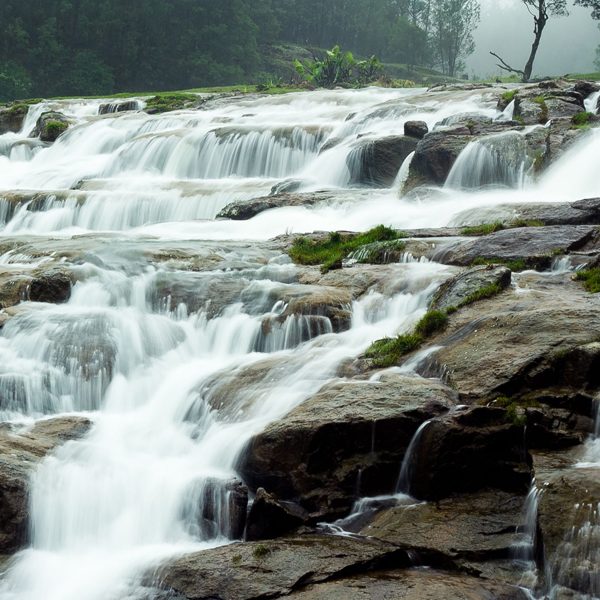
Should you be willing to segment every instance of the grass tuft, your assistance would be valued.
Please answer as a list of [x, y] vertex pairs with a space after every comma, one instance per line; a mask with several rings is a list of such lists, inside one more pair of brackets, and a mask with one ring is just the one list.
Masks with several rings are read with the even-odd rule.
[[365, 357], [371, 360], [374, 367], [379, 368], [387, 368], [397, 364], [403, 356], [419, 348], [423, 342], [423, 338], [416, 333], [400, 335], [394, 338], [386, 338], [374, 341], [365, 353]]
[[593, 293], [600, 293], [600, 267], [594, 267], [594, 268], [582, 270], [577, 272], [575, 276], [575, 280], [583, 282], [584, 287], [588, 292]]
[[423, 338], [429, 337], [440, 331], [442, 331], [446, 328], [448, 321], [448, 316], [446, 311], [436, 310], [432, 310], [427, 312], [424, 316], [418, 323], [414, 331]]
[[332, 269], [341, 268], [343, 259], [353, 252], [363, 246], [377, 242], [396, 240], [401, 237], [400, 233], [388, 227], [380, 225], [362, 234], [341, 234], [337, 232], [330, 233], [327, 239], [320, 241], [315, 241], [302, 237], [295, 240], [289, 252], [290, 256], [295, 263], [306, 265], [322, 265], [321, 270], [324, 274]]

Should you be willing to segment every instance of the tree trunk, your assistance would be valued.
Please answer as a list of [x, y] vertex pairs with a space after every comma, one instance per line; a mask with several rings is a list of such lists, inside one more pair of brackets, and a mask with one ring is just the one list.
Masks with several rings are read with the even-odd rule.
[[530, 55], [524, 69], [522, 81], [526, 84], [531, 78], [534, 63], [541, 39], [543, 31], [546, 25], [548, 18], [545, 6], [545, 0], [538, 0], [538, 16], [534, 17], [535, 24], [534, 31], [534, 42], [533, 42]]

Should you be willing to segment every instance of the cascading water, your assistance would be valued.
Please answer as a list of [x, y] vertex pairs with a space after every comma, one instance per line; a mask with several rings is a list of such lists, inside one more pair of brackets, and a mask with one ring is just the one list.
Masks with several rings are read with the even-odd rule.
[[520, 132], [511, 132], [491, 135], [470, 143], [460, 155], [453, 167], [446, 182], [446, 186], [450, 188], [471, 190], [489, 186], [502, 186], [510, 188], [520, 188], [524, 186], [528, 169], [533, 165], [527, 154], [527, 146], [524, 137]]
[[[409, 163], [404, 164], [392, 189], [353, 195], [312, 207], [296, 206], [270, 210], [246, 222], [213, 220], [224, 204], [260, 197], [283, 180], [295, 179], [302, 190], [349, 186], [347, 159], [360, 136], [402, 135], [405, 120], [422, 119], [432, 128], [454, 114], [477, 113], [490, 118], [504, 118], [491, 98], [471, 92], [432, 99], [421, 90], [371, 89], [290, 94], [268, 98], [241, 98], [165, 115], [130, 112], [98, 115], [101, 101], [57, 101], [32, 106], [21, 133], [0, 136], [0, 218], [3, 229], [2, 269], [28, 277], [49, 266], [68, 269], [75, 282], [69, 301], [61, 305], [24, 301], [13, 310], [0, 336], [0, 417], [21, 427], [57, 415], [85, 414], [94, 423], [87, 437], [65, 444], [40, 464], [31, 480], [31, 543], [9, 566], [0, 583], [2, 600], [100, 600], [135, 597], [136, 577], [165, 557], [229, 542], [241, 533], [234, 527], [236, 459], [247, 440], [337, 377], [340, 364], [361, 354], [374, 339], [410, 330], [425, 311], [430, 297], [450, 271], [438, 264], [411, 260], [390, 267], [387, 291], [367, 294], [347, 307], [353, 324], [341, 333], [323, 313], [301, 314], [288, 310], [302, 271], [292, 265], [276, 245], [255, 243], [284, 233], [320, 230], [363, 230], [381, 223], [398, 227], [446, 225], [452, 216], [472, 204], [473, 194], [447, 189], [422, 201], [397, 196]], [[548, 200], [580, 199], [563, 181], [565, 171], [577, 160], [582, 189], [598, 189], [594, 157], [600, 138], [593, 133], [551, 170], [539, 188], [505, 192], [502, 202], [520, 201], [548, 188]], [[28, 138], [38, 117], [45, 110], [61, 110], [75, 123], [52, 147]], [[499, 194], [487, 190], [478, 196], [481, 205], [498, 203]]]

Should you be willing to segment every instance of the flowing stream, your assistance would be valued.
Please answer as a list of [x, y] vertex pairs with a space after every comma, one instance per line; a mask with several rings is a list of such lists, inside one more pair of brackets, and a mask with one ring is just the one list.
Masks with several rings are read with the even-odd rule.
[[[41, 463], [31, 480], [31, 542], [9, 566], [0, 583], [2, 600], [104, 600], [141, 597], [139, 576], [166, 557], [230, 542], [228, 491], [239, 454], [251, 436], [279, 418], [338, 376], [338, 368], [379, 338], [409, 330], [425, 312], [430, 297], [453, 270], [437, 263], [408, 262], [391, 266], [387, 289], [372, 291], [350, 305], [351, 328], [339, 334], [327, 316], [299, 317], [285, 313], [290, 298], [297, 294], [299, 269], [268, 240], [284, 233], [320, 230], [363, 230], [381, 223], [394, 227], [444, 226], [465, 209], [509, 202], [574, 200], [600, 193], [597, 170], [600, 134], [591, 132], [535, 184], [527, 177], [520, 136], [491, 140], [466, 150], [447, 187], [415, 197], [398, 193], [408, 171], [409, 158], [390, 189], [353, 189], [352, 156], [359, 140], [402, 134], [406, 120], [425, 120], [430, 128], [463, 113], [505, 119], [486, 90], [430, 95], [423, 90], [368, 89], [212, 100], [202, 109], [151, 116], [139, 111], [98, 115], [101, 100], [47, 102], [32, 107], [21, 132], [0, 136], [0, 217], [3, 241], [18, 244], [0, 256], [2, 272], [39, 269], [60, 254], [78, 279], [66, 305], [22, 302], [0, 336], [0, 418], [26, 431], [37, 420], [60, 415], [86, 415], [94, 427], [83, 439], [65, 444]], [[246, 222], [214, 219], [225, 205], [263, 196], [281, 184], [292, 184], [304, 191], [329, 189], [333, 198], [313, 207], [291, 206], [264, 212]], [[51, 147], [29, 137], [39, 115], [47, 109], [63, 111], [75, 124]], [[207, 526], [197, 514], [209, 490], [220, 514]]]

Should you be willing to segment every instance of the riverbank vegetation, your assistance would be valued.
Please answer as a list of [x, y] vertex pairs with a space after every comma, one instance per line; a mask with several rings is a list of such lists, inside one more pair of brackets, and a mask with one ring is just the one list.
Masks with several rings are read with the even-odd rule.
[[[107, 95], [126, 90], [131, 93], [147, 90], [180, 90], [245, 83], [265, 86], [281, 78], [285, 85], [295, 78], [294, 61], [320, 61], [326, 56], [324, 49], [338, 45], [365, 61], [364, 69], [380, 65], [368, 60], [373, 54], [390, 67], [389, 77], [434, 83], [443, 77], [436, 69], [451, 77], [460, 75], [464, 56], [472, 50], [471, 30], [475, 21], [466, 22], [457, 6], [471, 7], [470, 17], [477, 17], [477, 0], [432, 0], [426, 3], [403, 0], [330, 0], [326, 3], [314, 0], [224, 0], [218, 4], [190, 0], [147, 0], [126, 11], [118, 0], [3, 0], [0, 6], [0, 99], [5, 101], [34, 96], [53, 97], [79, 95]], [[449, 11], [456, 15], [451, 19], [446, 18]]]

